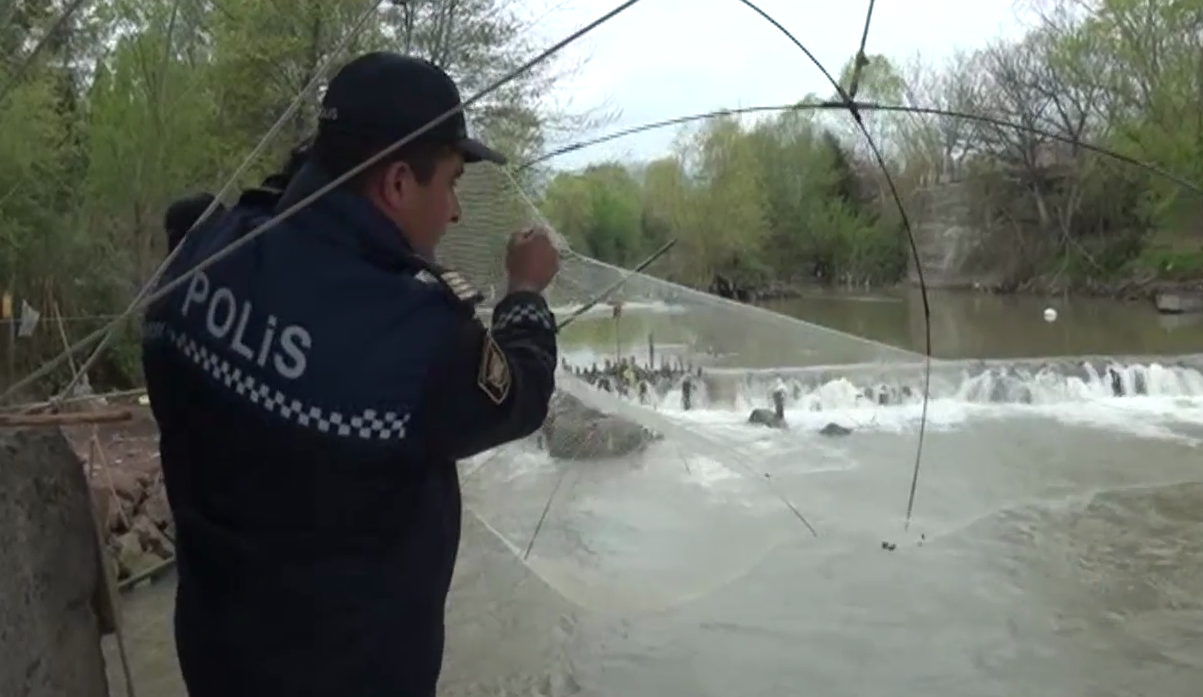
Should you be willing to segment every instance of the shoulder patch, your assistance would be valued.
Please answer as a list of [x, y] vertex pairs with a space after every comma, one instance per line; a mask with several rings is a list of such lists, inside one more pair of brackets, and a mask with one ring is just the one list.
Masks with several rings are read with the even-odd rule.
[[475, 305], [483, 300], [483, 295], [478, 292], [459, 272], [453, 271], [445, 271], [440, 274], [441, 279], [458, 299]]
[[492, 333], [486, 333], [478, 376], [478, 386], [495, 404], [499, 405], [508, 397], [511, 387], [511, 376], [508, 362], [500, 347], [493, 338]]

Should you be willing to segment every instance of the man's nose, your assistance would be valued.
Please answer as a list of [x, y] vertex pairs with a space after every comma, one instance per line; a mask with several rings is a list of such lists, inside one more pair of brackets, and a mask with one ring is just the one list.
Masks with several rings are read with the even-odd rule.
[[451, 219], [451, 223], [458, 223], [460, 220], [462, 211], [458, 197], [459, 196], [454, 196]]

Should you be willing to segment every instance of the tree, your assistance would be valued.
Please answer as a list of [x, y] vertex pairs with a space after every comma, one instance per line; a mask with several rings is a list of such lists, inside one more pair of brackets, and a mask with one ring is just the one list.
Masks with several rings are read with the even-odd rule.
[[642, 202], [642, 228], [649, 245], [657, 247], [663, 243], [676, 231], [686, 228], [690, 223], [690, 182], [680, 159], [675, 157], [665, 157], [649, 163], [643, 171]]
[[[337, 66], [355, 53], [378, 49], [407, 50], [433, 59], [457, 78], [466, 97], [541, 51], [528, 31], [517, 0], [420, 0], [402, 5], [383, 3], [355, 28], [374, 0], [312, 0], [282, 4], [273, 0], [121, 0], [85, 6], [60, 25], [0, 105], [0, 288], [45, 310], [52, 298], [67, 315], [109, 314], [123, 307], [164, 257], [163, 210], [172, 199], [197, 190], [216, 191], [327, 62]], [[540, 65], [467, 111], [475, 129], [518, 161], [542, 152], [549, 137], [590, 123], [599, 113], [561, 109], [543, 98], [577, 66], [553, 60]], [[0, 85], [59, 18], [67, 0], [13, 0], [0, 5]], [[320, 94], [309, 96], [238, 184], [247, 185], [277, 168], [287, 152], [314, 130]], [[118, 383], [137, 380], [133, 333], [98, 369]], [[62, 347], [55, 338], [20, 355], [26, 369]], [[638, 212], [638, 191], [633, 188], [627, 206]]]
[[[861, 70], [856, 70], [857, 61], [855, 57], [847, 61], [840, 72], [839, 82], [846, 92], [851, 89], [856, 78], [856, 100], [895, 105], [903, 103], [906, 90], [906, 85], [899, 71], [890, 59], [882, 55], [869, 55], [861, 63]], [[862, 120], [870, 135], [887, 156], [894, 156], [896, 145], [894, 139], [901, 124], [910, 118], [904, 114], [881, 112], [862, 113]], [[868, 160], [872, 159], [871, 149], [863, 134], [850, 115], [839, 112], [835, 125], [858, 158]], [[838, 99], [838, 95], [832, 95], [832, 99]]]
[[544, 209], [550, 221], [566, 237], [576, 250], [604, 261], [620, 264], [632, 263], [642, 250], [642, 191], [629, 170], [618, 164], [593, 165], [580, 174], [562, 173], [552, 180], [544, 197]]

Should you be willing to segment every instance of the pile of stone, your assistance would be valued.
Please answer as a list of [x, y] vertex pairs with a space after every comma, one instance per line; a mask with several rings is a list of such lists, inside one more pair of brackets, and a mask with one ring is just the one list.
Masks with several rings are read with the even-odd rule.
[[608, 414], [587, 405], [578, 398], [558, 389], [553, 397], [542, 431], [547, 450], [552, 457], [568, 460], [589, 460], [621, 457], [643, 451], [651, 442], [661, 439], [660, 435], [636, 423], [613, 414]]
[[116, 563], [118, 580], [142, 574], [174, 557], [175, 529], [161, 474], [157, 472], [145, 473], [114, 467], [103, 468], [94, 466], [90, 476], [90, 486], [111, 558]]

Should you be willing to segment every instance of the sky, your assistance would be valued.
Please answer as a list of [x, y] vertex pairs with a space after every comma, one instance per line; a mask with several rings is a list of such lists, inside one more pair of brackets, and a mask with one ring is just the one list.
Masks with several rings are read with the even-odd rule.
[[[619, 111], [618, 118], [590, 136], [650, 122], [720, 109], [792, 103], [811, 93], [827, 96], [834, 90], [818, 70], [785, 36], [737, 0], [643, 0], [564, 50], [560, 57], [567, 64], [584, 63], [552, 99], [574, 110], [603, 106]], [[1023, 15], [1014, 0], [877, 0], [865, 52], [903, 63], [918, 56], [935, 64], [947, 59], [956, 49], [974, 49], [998, 37], [1010, 38], [1022, 34]], [[758, 0], [757, 4], [798, 38], [835, 77], [859, 46], [868, 0]], [[609, 159], [649, 160], [668, 152], [677, 129], [667, 127], [561, 156], [549, 164], [566, 170]], [[568, 0], [530, 11], [540, 18], [532, 31], [549, 45], [619, 5], [618, 0]]]

